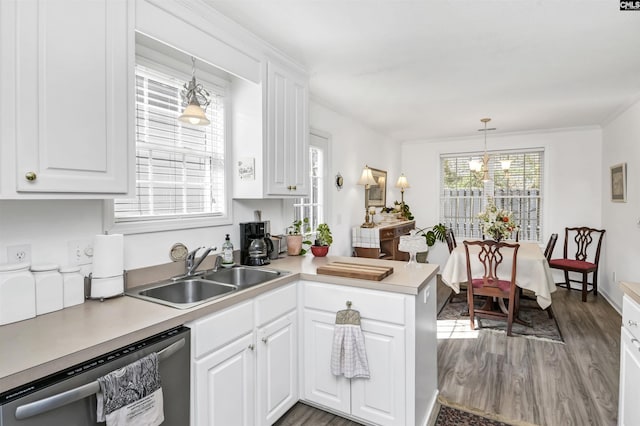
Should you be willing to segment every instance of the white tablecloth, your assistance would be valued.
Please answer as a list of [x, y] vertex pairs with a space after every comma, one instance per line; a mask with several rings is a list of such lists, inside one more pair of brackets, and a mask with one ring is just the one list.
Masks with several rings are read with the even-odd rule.
[[[538, 304], [544, 309], [551, 305], [551, 293], [555, 292], [556, 288], [552, 274], [547, 262], [538, 244], [534, 243], [520, 243], [517, 259], [516, 282], [519, 287], [530, 290], [536, 294]], [[442, 279], [444, 283], [452, 288], [456, 293], [460, 292], [459, 283], [467, 281], [466, 260], [464, 245], [460, 244], [450, 255], [442, 271]], [[470, 246], [470, 254], [472, 258], [471, 267], [473, 276], [482, 276], [483, 270], [481, 263], [477, 259], [478, 247]], [[512, 257], [509, 253], [498, 269], [498, 276], [502, 279], [510, 280]], [[476, 256], [472, 255], [475, 251]]]

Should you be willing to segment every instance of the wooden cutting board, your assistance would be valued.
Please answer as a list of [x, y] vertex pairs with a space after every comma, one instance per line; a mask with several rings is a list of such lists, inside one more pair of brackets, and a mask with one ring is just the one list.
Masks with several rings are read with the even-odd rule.
[[345, 262], [332, 262], [317, 268], [317, 273], [322, 274], [346, 277], [380, 281], [381, 280], [393, 273], [393, 267], [378, 266], [357, 264]]

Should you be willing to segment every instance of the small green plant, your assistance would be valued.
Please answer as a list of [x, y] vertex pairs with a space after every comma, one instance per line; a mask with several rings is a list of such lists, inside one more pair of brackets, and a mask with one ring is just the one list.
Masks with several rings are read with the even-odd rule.
[[434, 245], [436, 241], [446, 242], [446, 233], [447, 229], [445, 225], [441, 223], [438, 224], [433, 226], [420, 229], [416, 231], [416, 235], [423, 235], [425, 238], [428, 246], [430, 247]]
[[408, 220], [412, 220], [415, 218], [414, 217], [411, 212], [408, 204], [404, 203], [404, 206], [401, 202], [395, 201], [394, 204], [394, 211], [397, 212], [402, 213], [402, 216]]
[[304, 235], [310, 233], [311, 229], [309, 222], [309, 219], [305, 217], [301, 220], [294, 220], [288, 229], [288, 235]]
[[325, 223], [321, 223], [323, 224], [319, 224], [316, 230], [316, 239], [314, 245], [319, 246], [329, 246], [332, 244], [333, 240], [329, 226]]
[[311, 228], [309, 223], [309, 219], [305, 217], [301, 220], [294, 220], [288, 228], [288, 235], [301, 235], [303, 240], [302, 242], [302, 246], [300, 250], [299, 255], [303, 255], [307, 253], [308, 247], [312, 245], [312, 242], [308, 238], [311, 231]]

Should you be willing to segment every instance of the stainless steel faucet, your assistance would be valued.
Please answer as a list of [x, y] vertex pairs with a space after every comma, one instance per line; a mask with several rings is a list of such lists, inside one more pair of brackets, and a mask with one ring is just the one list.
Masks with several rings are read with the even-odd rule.
[[[191, 276], [196, 274], [197, 269], [211, 251], [217, 250], [217, 247], [208, 247], [200, 258], [196, 260], [196, 255], [198, 251], [205, 247], [199, 247], [189, 252], [185, 260], [186, 276]], [[218, 264], [216, 260], [216, 268]]]

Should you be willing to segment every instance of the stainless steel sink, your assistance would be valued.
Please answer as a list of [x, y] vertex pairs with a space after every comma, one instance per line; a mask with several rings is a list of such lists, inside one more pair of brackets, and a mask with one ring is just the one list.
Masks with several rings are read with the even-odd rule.
[[131, 289], [126, 294], [134, 297], [180, 309], [187, 309], [223, 296], [235, 291], [240, 291], [264, 283], [282, 276], [288, 272], [252, 267], [239, 266], [227, 269], [206, 272], [199, 276], [168, 280]]
[[136, 288], [126, 293], [129, 295], [142, 299], [174, 307], [180, 309], [186, 309], [212, 300], [238, 290], [238, 286], [208, 280], [199, 278], [189, 278], [176, 281], [167, 281], [153, 285], [140, 288]]
[[282, 276], [284, 272], [275, 270], [240, 266], [227, 269], [220, 269], [217, 271], [203, 274], [204, 279], [236, 286], [240, 289], [244, 289], [273, 280]]

